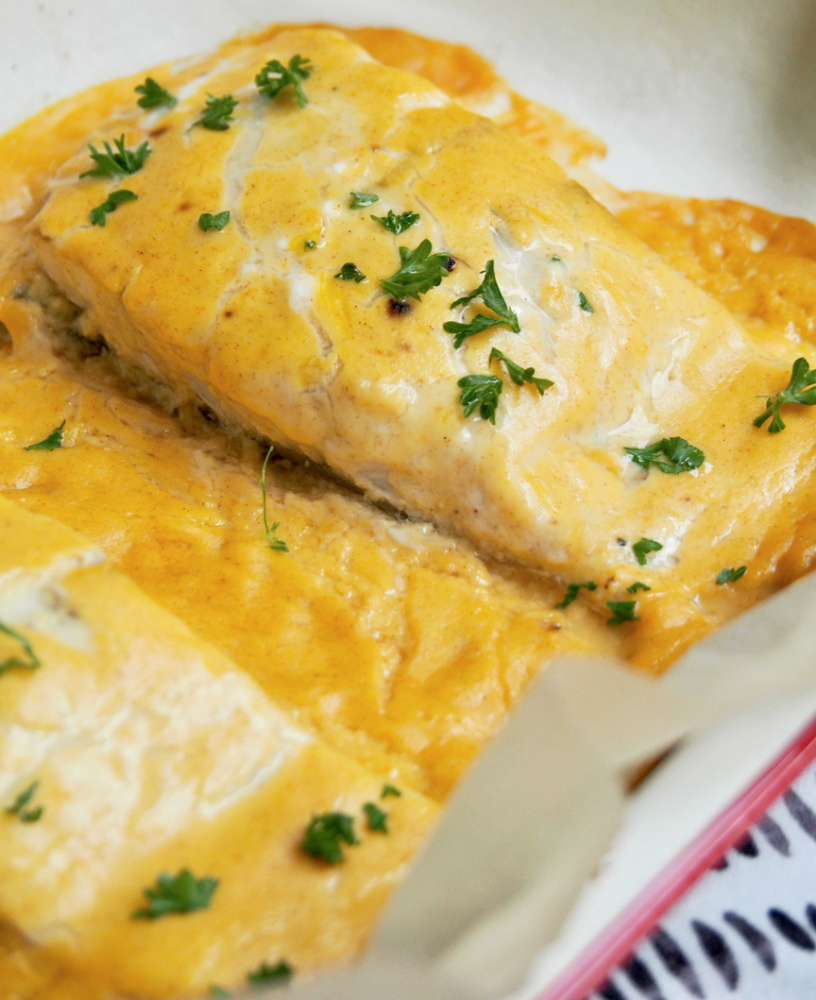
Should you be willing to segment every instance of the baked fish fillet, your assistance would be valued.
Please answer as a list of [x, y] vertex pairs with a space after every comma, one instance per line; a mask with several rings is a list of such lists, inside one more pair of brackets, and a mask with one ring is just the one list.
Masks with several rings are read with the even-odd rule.
[[[751, 424], [763, 405], [755, 396], [783, 389], [797, 352], [794, 344], [763, 353], [728, 312], [665, 264], [535, 147], [458, 105], [419, 77], [379, 64], [337, 32], [306, 28], [284, 32], [267, 41], [238, 43], [159, 80], [179, 99], [175, 107], [142, 112], [133, 99], [86, 138], [98, 150], [122, 134], [128, 151], [148, 142], [151, 151], [142, 168], [128, 177], [80, 177], [95, 166], [84, 147], [57, 172], [49, 199], [32, 224], [30, 246], [53, 281], [85, 311], [82, 327], [175, 388], [179, 397], [200, 399], [228, 420], [337, 470], [376, 497], [465, 534], [484, 550], [573, 579], [623, 588], [640, 580], [657, 592], [670, 577], [673, 597], [660, 602], [644, 598], [644, 615], [681, 628], [691, 603], [723, 567], [745, 564], [758, 551], [782, 508], [792, 517], [806, 504], [813, 464], [810, 414], [797, 406], [785, 433], [771, 437]], [[491, 261], [500, 290], [520, 329], [498, 324], [455, 345], [443, 324], [496, 316], [481, 297], [453, 306], [478, 288]], [[425, 240], [447, 265], [418, 301], [381, 286]], [[687, 441], [703, 454], [697, 467], [676, 475], [641, 467], [623, 449], [656, 445], [665, 439]], [[475, 413], [465, 417], [458, 380], [489, 373], [503, 381], [493, 423]], [[534, 384], [515, 385], [493, 348], [553, 385], [539, 394]], [[306, 77], [270, 96], [281, 75], [262, 75], [270, 59], [283, 68], [310, 66]], [[123, 186], [137, 195], [94, 226], [89, 213]], [[238, 102], [221, 129], [200, 122], [226, 94]], [[419, 220], [398, 235], [369, 216], [415, 212]], [[642, 569], [631, 547], [643, 536], [660, 544]], [[231, 213], [222, 231], [201, 231], [201, 214]], [[375, 205], [351, 208], [352, 192], [377, 194]]]
[[[0, 791], [3, 850], [0, 854], [0, 922], [10, 922], [41, 947], [44, 957], [91, 976], [95, 986], [151, 998], [203, 993], [211, 983], [238, 989], [264, 961], [272, 968], [284, 959], [297, 970], [349, 956], [361, 947], [379, 909], [434, 819], [435, 805], [410, 790], [381, 801], [383, 779], [297, 729], [241, 670], [139, 591], [86, 540], [61, 524], [0, 499]], [[201, 907], [152, 919], [135, 919], [161, 875], [175, 877], [186, 868], [194, 878], [219, 882]], [[347, 846], [342, 864], [330, 864], [306, 855], [300, 846], [311, 817], [339, 812], [352, 817], [359, 845]], [[362, 808], [368, 801], [388, 812], [388, 834], [368, 830]]]

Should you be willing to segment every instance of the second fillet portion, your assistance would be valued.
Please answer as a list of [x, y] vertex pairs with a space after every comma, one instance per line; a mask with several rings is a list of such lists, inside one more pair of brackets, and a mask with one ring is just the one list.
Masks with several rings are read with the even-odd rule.
[[[763, 355], [726, 310], [667, 266], [536, 148], [467, 110], [418, 77], [380, 64], [336, 31], [303, 29], [227, 46], [207, 60], [152, 72], [179, 100], [173, 108], [142, 112], [133, 99], [86, 138], [99, 150], [122, 134], [130, 151], [147, 142], [151, 153], [132, 176], [80, 177], [94, 166], [85, 146], [57, 172], [48, 201], [32, 223], [30, 242], [43, 270], [85, 313], [80, 324], [86, 336], [103, 336], [119, 354], [172, 386], [179, 398], [201, 401], [225, 419], [336, 470], [377, 498], [467, 535], [482, 549], [567, 578], [671, 588], [685, 606], [726, 566], [743, 564], [759, 551], [781, 508], [794, 519], [806, 497], [813, 462], [807, 415], [793, 414], [784, 434], [771, 437], [752, 426], [760, 395], [783, 389], [796, 353], [778, 345]], [[677, 476], [635, 464], [625, 450], [684, 438], [705, 456], [696, 467]], [[462, 408], [459, 379], [488, 373], [503, 381], [494, 423]], [[482, 283], [491, 260], [510, 320], [456, 342], [443, 325], [499, 318]], [[433, 283], [413, 298], [407, 285], [380, 285], [415, 260], [422, 244], [439, 258]], [[270, 96], [255, 77], [271, 59], [282, 68], [308, 64], [308, 76]], [[553, 384], [540, 395], [534, 384], [517, 385], [492, 349]], [[105, 226], [91, 224], [90, 212], [122, 187], [138, 196], [108, 215]], [[236, 104], [216, 129], [205, 127], [206, 103], [230, 94]], [[660, 544], [643, 569], [631, 548], [643, 536]], [[201, 230], [200, 215], [230, 212], [222, 231]], [[352, 192], [378, 196], [356, 208]], [[274, 68], [266, 78], [276, 84], [286, 76]]]

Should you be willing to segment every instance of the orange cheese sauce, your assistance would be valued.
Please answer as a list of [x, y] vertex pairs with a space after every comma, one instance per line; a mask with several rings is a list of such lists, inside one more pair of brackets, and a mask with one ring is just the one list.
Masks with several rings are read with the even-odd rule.
[[[51, 108], [0, 139], [0, 199], [7, 208], [0, 223], [0, 255], [5, 252], [0, 320], [11, 334], [0, 342], [0, 491], [35, 512], [49, 514], [92, 538], [142, 589], [243, 667], [275, 701], [330, 746], [416, 790], [442, 800], [542, 664], [561, 651], [619, 652], [649, 671], [661, 671], [691, 643], [810, 569], [816, 556], [816, 514], [782, 509], [777, 526], [752, 558], [747, 575], [735, 586], [712, 589], [698, 618], [649, 634], [647, 630], [610, 629], [581, 597], [564, 612], [553, 609], [564, 589], [525, 571], [496, 566], [468, 545], [425, 526], [401, 522], [286, 461], [269, 465], [269, 515], [291, 552], [273, 552], [264, 544], [259, 477], [263, 453], [255, 443], [229, 437], [191, 413], [181, 422], [127, 391], [99, 359], [76, 364], [55, 351], [46, 331], [54, 305], [33, 282], [28, 262], [14, 259], [14, 243], [42, 200], [46, 180], [97, 123], [131, 95], [142, 75], [103, 86]], [[626, 198], [618, 217], [628, 229], [738, 316], [758, 342], [816, 344], [816, 230], [810, 224], [739, 205], [637, 195]], [[468, 50], [388, 29], [359, 29], [346, 33], [379, 60], [423, 75], [474, 110], [485, 112], [568, 167], [604, 152], [602, 143], [561, 116], [512, 93], [484, 60]], [[0, 998], [22, 995], [29, 1000], [71, 1000], [94, 995], [9, 931], [0, 941]], [[52, 453], [23, 451], [64, 419], [65, 447]], [[343, 946], [330, 946], [325, 958], [343, 954]], [[298, 220], [297, 230], [308, 234], [309, 220]]]

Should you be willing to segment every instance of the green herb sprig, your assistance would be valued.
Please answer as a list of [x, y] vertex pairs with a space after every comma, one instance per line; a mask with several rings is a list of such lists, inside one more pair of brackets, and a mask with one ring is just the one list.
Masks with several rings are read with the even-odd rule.
[[636, 607], [637, 601], [608, 601], [607, 605], [612, 613], [612, 617], [607, 620], [607, 624], [615, 626], [637, 620]]
[[550, 379], [535, 377], [535, 371], [533, 367], [524, 368], [511, 360], [501, 351], [495, 347], [491, 349], [488, 361], [488, 365], [495, 359], [505, 364], [509, 376], [516, 385], [522, 386], [526, 383], [534, 385], [538, 391], [539, 395], [543, 395], [544, 391], [554, 384]]
[[777, 394], [770, 396], [762, 396], [767, 400], [766, 409], [753, 421], [754, 427], [761, 427], [770, 417], [769, 433], [774, 434], [781, 432], [786, 426], [781, 416], [781, 406], [788, 404], [796, 404], [809, 406], [816, 405], [816, 369], [810, 369], [808, 361], [804, 357], [800, 357], [794, 362], [790, 379], [788, 385]]
[[396, 786], [387, 783], [383, 785], [380, 794], [380, 798], [393, 797], [401, 797], [402, 793]]
[[330, 864], [340, 864], [344, 857], [342, 844], [353, 846], [359, 844], [354, 832], [353, 817], [337, 812], [332, 812], [313, 817], [305, 831], [301, 846], [306, 854]]
[[91, 210], [90, 215], [90, 220], [93, 225], [104, 227], [106, 224], [108, 214], [115, 211], [119, 204], [130, 201], [138, 200], [138, 196], [132, 191], [125, 189], [120, 189], [111, 193], [105, 201]]
[[[662, 439], [644, 448], [635, 448], [627, 447], [623, 449], [631, 457], [633, 462], [647, 469], [653, 464], [666, 474], [678, 474], [698, 468], [705, 460], [704, 452], [681, 437], [674, 437]], [[663, 460], [659, 459], [662, 454]]]
[[355, 192], [351, 192], [349, 206], [350, 210], [369, 206], [379, 201], [379, 196], [373, 193]]
[[177, 98], [164, 88], [153, 78], [147, 76], [144, 83], [135, 87], [135, 92], [143, 95], [138, 99], [137, 104], [144, 109], [153, 109], [162, 106], [169, 108], [174, 107], [177, 103]]
[[495, 425], [495, 416], [499, 398], [503, 388], [502, 380], [498, 376], [483, 374], [472, 374], [459, 379], [457, 384], [460, 388], [460, 402], [464, 409], [464, 416], [468, 417], [478, 409], [481, 417]]
[[267, 452], [263, 463], [260, 481], [262, 493], [262, 508], [265, 537], [270, 548], [275, 551], [288, 552], [288, 546], [286, 542], [276, 536], [276, 532], [280, 525], [280, 522], [274, 522], [270, 527], [268, 522], [267, 509], [266, 471], [268, 462], [274, 450], [274, 446], [270, 446]]
[[142, 890], [148, 902], [147, 906], [130, 914], [133, 919], [142, 919], [153, 920], [173, 914], [184, 914], [208, 908], [220, 881], [211, 877], [197, 878], [187, 869], [183, 869], [174, 876], [167, 874], [158, 875], [155, 886]]
[[215, 131], [226, 131], [233, 119], [233, 113], [239, 102], [228, 94], [221, 97], [216, 97], [208, 94], [203, 115], [192, 124], [199, 125], [207, 129]]
[[11, 669], [22, 669], [33, 670], [41, 667], [41, 662], [35, 653], [31, 644], [25, 636], [11, 627], [0, 622], [0, 632], [19, 642], [23, 649], [26, 659], [21, 659], [17, 657], [10, 657], [0, 663], [0, 675]]
[[454, 334], [454, 347], [458, 348], [466, 339], [494, 326], [506, 325], [515, 333], [521, 332], [518, 318], [514, 311], [509, 308], [501, 292], [495, 275], [494, 260], [489, 260], [486, 265], [482, 282], [473, 292], [456, 300], [451, 304], [451, 308], [469, 305], [475, 298], [480, 297], [485, 306], [495, 313], [493, 317], [478, 313], [469, 323], [449, 321], [443, 324], [443, 328], [446, 332]]
[[134, 174], [143, 168], [151, 150], [148, 142], [144, 141], [134, 150], [129, 150], [125, 144], [125, 137], [124, 132], [119, 138], [114, 140], [115, 151], [106, 140], [103, 144], [106, 152], [99, 152], [93, 145], [89, 144], [90, 154], [95, 167], [80, 174], [80, 178], [91, 177], [110, 177]]
[[555, 609], [565, 609], [576, 600], [581, 589], [584, 588], [589, 591], [593, 591], [597, 589], [597, 583], [593, 581], [577, 582], [568, 584], [565, 595], [562, 601], [555, 605]]
[[42, 440], [27, 446], [22, 450], [29, 451], [43, 450], [50, 452], [61, 448], [63, 443], [63, 435], [66, 422], [64, 419], [61, 424], [55, 428]]
[[202, 213], [199, 218], [198, 223], [200, 229], [204, 232], [212, 230], [222, 231], [230, 220], [230, 211], [226, 210], [218, 213]]
[[272, 966], [264, 962], [254, 971], [247, 974], [247, 980], [251, 987], [257, 990], [272, 986], [279, 986], [286, 985], [291, 979], [294, 973], [292, 966], [287, 962], [283, 960]]
[[650, 591], [651, 587], [642, 582], [638, 581], [633, 583], [633, 584], [626, 588], [627, 592], [631, 594], [635, 594], [639, 591]]
[[632, 545], [632, 549], [639, 565], [646, 566], [647, 553], [660, 551], [664, 546], [655, 540], [643, 537], [637, 542]]
[[276, 98], [286, 87], [292, 86], [299, 107], [304, 108], [309, 101], [302, 86], [302, 82], [310, 77], [311, 73], [315, 68], [308, 59], [296, 54], [290, 58], [288, 66], [284, 66], [279, 60], [273, 59], [268, 61], [255, 77], [255, 82], [259, 92], [272, 99]]
[[720, 586], [737, 581], [747, 572], [747, 566], [744, 565], [737, 568], [726, 568], [720, 571], [717, 576], [715, 581], [716, 585]]
[[368, 829], [373, 832], [388, 833], [388, 814], [373, 803], [366, 803], [363, 807], [363, 811], [367, 818]]
[[386, 216], [381, 217], [371, 214], [370, 218], [375, 221], [380, 223], [384, 228], [395, 235], [399, 235], [420, 221], [420, 215], [410, 211], [406, 211], [397, 216], [392, 210], [389, 210]]
[[23, 823], [32, 823], [38, 821], [41, 817], [44, 810], [44, 806], [39, 806], [32, 809], [26, 808], [33, 797], [40, 783], [36, 780], [17, 796], [11, 806], [5, 809], [5, 814], [17, 816]]
[[353, 262], [348, 262], [343, 265], [338, 273], [333, 276], [346, 281], [351, 280], [358, 284], [366, 280], [366, 275], [359, 270]]
[[446, 252], [431, 253], [432, 247], [430, 240], [424, 238], [413, 251], [404, 246], [399, 247], [400, 267], [391, 277], [380, 281], [380, 286], [394, 298], [399, 301], [410, 296], [420, 302], [422, 295], [440, 284], [443, 278], [449, 274], [448, 267], [450, 255]]

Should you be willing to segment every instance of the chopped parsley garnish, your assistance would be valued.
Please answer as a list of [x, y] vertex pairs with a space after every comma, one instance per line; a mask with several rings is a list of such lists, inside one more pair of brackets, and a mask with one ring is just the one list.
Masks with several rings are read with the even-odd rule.
[[579, 291], [578, 293], [579, 299], [579, 305], [582, 310], [588, 313], [594, 313], [594, 309], [593, 307], [583, 292]]
[[132, 191], [125, 189], [120, 189], [111, 193], [105, 201], [91, 210], [90, 215], [90, 220], [93, 225], [105, 227], [108, 214], [115, 211], [119, 204], [130, 201], [138, 200], [138, 196]]
[[754, 426], [760, 427], [771, 417], [771, 422], [768, 428], [769, 432], [773, 434], [781, 432], [786, 426], [781, 416], [781, 407], [786, 404], [816, 405], [816, 369], [809, 369], [809, 363], [804, 357], [800, 357], [793, 364], [791, 377], [787, 386], [776, 395], [761, 397], [767, 399], [766, 409], [753, 422]]
[[624, 623], [637, 620], [636, 607], [637, 601], [608, 601], [607, 605], [612, 613], [613, 617], [607, 620], [607, 625], [620, 625]]
[[[662, 439], [644, 448], [633, 448], [627, 447], [623, 450], [629, 455], [635, 463], [647, 470], [653, 463], [665, 473], [678, 474], [698, 468], [705, 459], [704, 453], [681, 437], [673, 437]], [[664, 460], [658, 458], [662, 453]]]
[[6, 671], [15, 668], [31, 670], [37, 669], [41, 666], [41, 662], [35, 653], [28, 639], [20, 633], [8, 626], [0, 622], [0, 632], [1, 632], [20, 643], [27, 658], [24, 660], [17, 657], [10, 657], [3, 661], [0, 661], [0, 675]]
[[210, 130], [221, 131], [227, 130], [233, 117], [233, 113], [239, 102], [228, 94], [221, 97], [216, 97], [212, 95], [208, 95], [203, 115], [192, 124], [199, 125]]
[[534, 385], [541, 396], [547, 388], [551, 387], [554, 383], [548, 379], [535, 377], [535, 371], [533, 367], [524, 368], [511, 360], [501, 351], [494, 347], [489, 354], [488, 366], [495, 358], [505, 364], [508, 373], [515, 384], [522, 386], [526, 383]]
[[230, 211], [226, 210], [218, 213], [204, 213], [200, 215], [198, 222], [200, 229], [205, 232], [215, 229], [220, 232], [230, 222]]
[[461, 390], [460, 395], [460, 401], [464, 409], [464, 416], [468, 418], [478, 407], [480, 416], [495, 425], [495, 416], [499, 397], [503, 388], [503, 384], [499, 376], [474, 374], [463, 377], [457, 383]]
[[349, 207], [351, 209], [355, 209], [368, 206], [379, 201], [379, 196], [373, 193], [351, 192]]
[[368, 829], [373, 832], [388, 833], [388, 814], [373, 803], [366, 803], [363, 807], [363, 811], [367, 817]]
[[164, 106], [171, 108], [176, 105], [177, 99], [168, 91], [164, 88], [153, 78], [147, 77], [143, 84], [136, 86], [135, 91], [143, 96], [138, 99], [137, 104], [144, 109], [153, 109], [157, 107]]
[[308, 59], [296, 54], [290, 58], [288, 66], [284, 66], [278, 59], [269, 60], [256, 76], [255, 81], [259, 91], [271, 99], [275, 98], [287, 87], [292, 86], [299, 107], [303, 108], [308, 103], [308, 99], [302, 87], [302, 81], [308, 79], [314, 67]]
[[458, 348], [467, 338], [494, 326], [506, 325], [515, 333], [521, 332], [517, 315], [508, 306], [499, 288], [494, 269], [494, 261], [490, 260], [486, 264], [483, 281], [472, 293], [456, 300], [451, 304], [451, 308], [468, 305], [474, 298], [481, 297], [485, 306], [498, 315], [491, 317], [479, 313], [469, 324], [450, 321], [442, 325], [444, 330], [455, 335], [454, 347]]
[[554, 606], [557, 609], [564, 609], [577, 599], [580, 589], [584, 588], [589, 591], [593, 591], [597, 589], [597, 584], [593, 581], [574, 583], [569, 584], [563, 600]]
[[95, 164], [94, 168], [80, 174], [80, 178], [91, 176], [96, 177], [131, 175], [142, 169], [151, 150], [147, 141], [142, 142], [135, 150], [128, 150], [125, 145], [125, 137], [124, 132], [119, 138], [114, 140], [115, 152], [107, 141], [103, 142], [105, 153], [98, 151], [93, 145], [89, 144], [90, 155]]
[[331, 864], [341, 863], [344, 856], [341, 842], [351, 846], [359, 843], [355, 836], [353, 826], [354, 821], [352, 817], [338, 812], [332, 812], [313, 817], [305, 831], [301, 846], [303, 851], [313, 857]]
[[354, 263], [348, 262], [343, 265], [338, 273], [333, 276], [344, 280], [352, 280], [358, 283], [366, 280], [366, 276], [358, 269]]
[[316, 241], [309, 239], [304, 242], [304, 249], [314, 249], [316, 246]]
[[152, 920], [172, 914], [184, 914], [207, 908], [219, 883], [219, 879], [208, 877], [198, 879], [187, 869], [183, 869], [174, 876], [163, 874], [159, 875], [154, 887], [144, 889], [143, 893], [149, 904], [143, 909], [136, 911], [131, 915], [133, 919], [147, 919]]
[[293, 967], [287, 962], [282, 960], [272, 967], [264, 962], [255, 971], [247, 974], [247, 982], [255, 989], [262, 989], [268, 986], [284, 985], [290, 981], [293, 975]]
[[643, 537], [637, 542], [632, 545], [632, 549], [639, 565], [646, 566], [646, 558], [648, 553], [660, 551], [664, 546], [655, 540]]
[[276, 551], [288, 552], [288, 546], [286, 542], [276, 536], [276, 532], [280, 525], [280, 522], [274, 522], [270, 528], [268, 523], [267, 510], [267, 494], [265, 482], [267, 464], [274, 450], [274, 446], [270, 446], [263, 462], [261, 476], [262, 504], [263, 520], [265, 536], [270, 548]]
[[66, 421], [64, 419], [61, 424], [52, 430], [43, 440], [27, 446], [23, 450], [28, 451], [42, 450], [50, 452], [62, 448], [63, 436]]
[[208, 987], [209, 995], [214, 1000], [231, 1000], [232, 994], [222, 987], [216, 984], [212, 984]]
[[419, 214], [407, 211], [397, 215], [390, 209], [386, 216], [380, 217], [373, 214], [369, 218], [380, 223], [385, 229], [394, 234], [398, 235], [407, 230], [421, 220]]
[[432, 247], [430, 240], [424, 238], [414, 250], [410, 250], [406, 247], [399, 247], [401, 266], [391, 277], [380, 281], [380, 286], [398, 301], [410, 296], [421, 301], [421, 295], [440, 284], [443, 277], [449, 275], [448, 262], [451, 256], [446, 252], [431, 253]]
[[626, 588], [627, 592], [631, 594], [635, 594], [639, 591], [649, 591], [652, 589], [647, 585], [642, 582], [638, 581]]
[[38, 821], [43, 814], [44, 808], [40, 806], [30, 809], [26, 808], [33, 797], [40, 782], [35, 780], [32, 784], [18, 795], [11, 806], [5, 809], [6, 814], [17, 816], [23, 823], [32, 823]]
[[398, 788], [391, 784], [386, 783], [383, 786], [380, 793], [380, 798], [385, 798], [390, 796], [395, 797], [401, 797], [402, 793]]
[[747, 572], [747, 566], [744, 565], [737, 568], [726, 568], [720, 571], [716, 578], [715, 583], [719, 586], [739, 580]]

